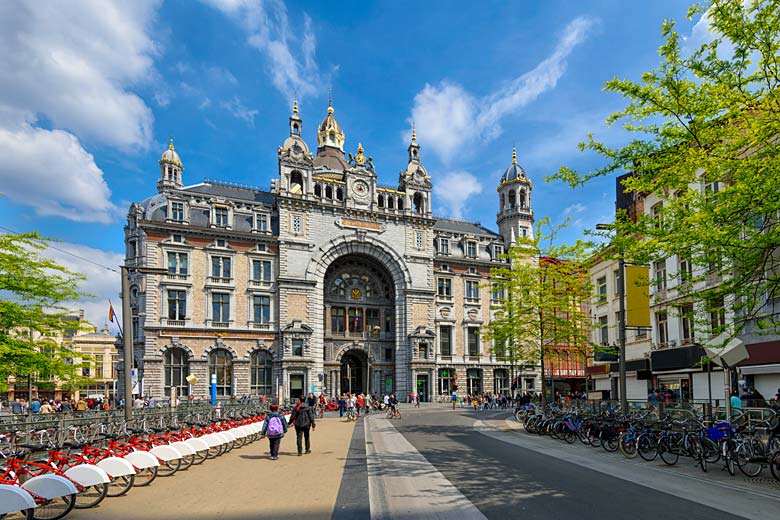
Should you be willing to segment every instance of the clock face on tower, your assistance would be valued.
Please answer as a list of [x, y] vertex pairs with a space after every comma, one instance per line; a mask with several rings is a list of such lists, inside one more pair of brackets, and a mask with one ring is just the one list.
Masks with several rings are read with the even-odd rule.
[[358, 180], [353, 183], [352, 189], [355, 199], [362, 201], [368, 199], [369, 193], [369, 186], [364, 180]]

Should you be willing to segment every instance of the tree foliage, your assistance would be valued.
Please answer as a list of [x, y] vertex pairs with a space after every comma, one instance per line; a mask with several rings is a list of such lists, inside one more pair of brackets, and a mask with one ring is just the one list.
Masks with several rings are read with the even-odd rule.
[[545, 362], [554, 364], [570, 357], [583, 362], [590, 345], [589, 337], [590, 321], [587, 304], [592, 292], [592, 286], [585, 263], [589, 246], [581, 240], [572, 246], [554, 244], [559, 228], [551, 228], [549, 219], [545, 218], [537, 224], [535, 238], [523, 238], [506, 252], [507, 265], [491, 269], [491, 287], [501, 298], [491, 306], [494, 316], [486, 327], [485, 339], [493, 342], [491, 350], [496, 357], [518, 364], [541, 364], [543, 380]]
[[[75, 378], [80, 368], [66, 362], [66, 358], [71, 358], [75, 355], [67, 346], [56, 340], [68, 330], [78, 326], [72, 319], [68, 319], [67, 310], [62, 304], [86, 296], [77, 289], [84, 276], [73, 272], [40, 255], [47, 246], [47, 241], [35, 233], [19, 234], [0, 234], [0, 385], [4, 385], [9, 375], [24, 376], [33, 374], [41, 378], [55, 377], [64, 378]], [[84, 359], [84, 354], [75, 354]]]
[[777, 157], [780, 138], [780, 4], [776, 0], [716, 0], [689, 8], [689, 19], [701, 16], [708, 21], [712, 40], [689, 50], [670, 19], [662, 24], [663, 45], [659, 48], [660, 64], [637, 81], [616, 78], [606, 83], [605, 90], [622, 95], [629, 102], [625, 108], [607, 118], [610, 125], [621, 120], [633, 139], [623, 147], [611, 148], [589, 136], [579, 148], [597, 152], [605, 159], [604, 166], [583, 174], [564, 167], [554, 176], [577, 187], [591, 178], [625, 172], [634, 173], [623, 185], [640, 198], [651, 193], [659, 199], [663, 207], [655, 219], [645, 207], [645, 215], [635, 221], [619, 214], [615, 226], [618, 250], [624, 250], [631, 261], [645, 264], [675, 255], [690, 260], [694, 267], [692, 275], [677, 285], [678, 296], [705, 309], [724, 301], [735, 315], [732, 337], [745, 329], [772, 329], [772, 306], [779, 295], [780, 230], [778, 226], [780, 211], [780, 162]]

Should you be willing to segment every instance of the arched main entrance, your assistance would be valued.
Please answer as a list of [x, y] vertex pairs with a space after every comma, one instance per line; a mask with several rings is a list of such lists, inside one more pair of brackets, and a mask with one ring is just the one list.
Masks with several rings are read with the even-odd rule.
[[388, 269], [370, 255], [354, 253], [341, 256], [333, 261], [326, 271], [323, 287], [324, 313], [324, 329], [326, 388], [333, 395], [349, 392], [356, 393], [367, 393], [393, 391], [395, 380], [396, 313], [395, 302], [395, 283]]
[[354, 394], [369, 393], [369, 385], [368, 376], [369, 374], [368, 359], [365, 353], [359, 350], [351, 350], [342, 356], [340, 374], [342, 392], [349, 392]]

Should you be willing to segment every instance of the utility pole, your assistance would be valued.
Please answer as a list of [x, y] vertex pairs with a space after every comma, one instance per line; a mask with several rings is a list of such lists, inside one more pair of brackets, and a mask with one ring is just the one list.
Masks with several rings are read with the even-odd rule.
[[628, 413], [628, 408], [626, 374], [626, 323], [625, 294], [625, 258], [621, 250], [618, 262], [619, 283], [618, 281], [619, 313], [618, 335], [619, 343], [619, 385], [621, 409], [623, 414]]
[[129, 282], [129, 271], [127, 266], [121, 266], [121, 286], [123, 333], [124, 375], [124, 396], [125, 400], [124, 413], [126, 420], [132, 420], [132, 408], [133, 404], [132, 395], [132, 380], [131, 376], [134, 365], [134, 352], [132, 332], [132, 321]]
[[163, 268], [133, 267], [121, 265], [121, 286], [123, 333], [124, 371], [124, 389], [125, 407], [124, 411], [125, 419], [132, 420], [132, 373], [134, 366], [134, 345], [131, 304], [130, 297], [130, 284], [129, 277], [130, 271], [151, 275], [163, 275], [168, 273], [168, 270]]

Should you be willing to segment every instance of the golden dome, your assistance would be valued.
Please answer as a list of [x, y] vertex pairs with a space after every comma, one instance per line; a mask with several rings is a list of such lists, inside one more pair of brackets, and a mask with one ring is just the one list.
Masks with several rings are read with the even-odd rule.
[[318, 143], [318, 148], [322, 148], [326, 146], [337, 148], [343, 152], [343, 148], [345, 139], [344, 133], [334, 116], [334, 109], [330, 100], [327, 115], [320, 124], [317, 137]]
[[160, 164], [167, 163], [173, 164], [183, 169], [182, 163], [178, 154], [174, 148], [173, 137], [170, 138], [169, 147], [163, 153], [159, 162]]

